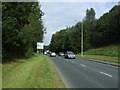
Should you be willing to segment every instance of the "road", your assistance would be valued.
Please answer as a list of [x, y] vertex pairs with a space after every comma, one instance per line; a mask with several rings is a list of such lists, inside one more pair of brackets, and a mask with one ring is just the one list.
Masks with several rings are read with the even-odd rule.
[[118, 67], [104, 64], [99, 63], [86, 60], [84, 60], [80, 58], [77, 57], [76, 59], [64, 59], [64, 57], [57, 56], [55, 57], [50, 57], [58, 72], [62, 79], [62, 80], [64, 83], [67, 89], [68, 88], [118, 88]]

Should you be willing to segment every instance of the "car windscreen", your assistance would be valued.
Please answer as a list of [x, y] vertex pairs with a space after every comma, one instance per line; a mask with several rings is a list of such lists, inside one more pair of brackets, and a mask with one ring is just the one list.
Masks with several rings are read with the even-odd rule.
[[72, 52], [67, 52], [67, 54], [75, 54]]

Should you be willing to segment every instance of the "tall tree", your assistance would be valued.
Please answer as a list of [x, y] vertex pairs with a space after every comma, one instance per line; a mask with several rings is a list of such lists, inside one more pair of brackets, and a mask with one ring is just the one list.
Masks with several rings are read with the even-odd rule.
[[96, 24], [95, 12], [93, 8], [89, 8], [91, 9], [87, 9], [86, 12], [86, 16], [84, 20], [83, 21], [83, 25], [84, 33], [83, 31], [84, 39], [83, 37], [84, 41], [83, 39], [84, 43], [84, 50], [89, 50], [87, 49], [92, 48], [91, 41], [90, 43], [92, 33], [94, 28]]
[[113, 7], [110, 11], [106, 13], [98, 19], [96, 27], [94, 29], [93, 36], [92, 34], [92, 39], [91, 41], [93, 46], [95, 47], [99, 47], [108, 45], [112, 44], [119, 43], [119, 32], [118, 34], [119, 30], [119, 25], [120, 11], [120, 6], [118, 5], [117, 5]]
[[79, 22], [75, 25], [71, 27], [67, 28], [63, 30], [61, 30], [53, 35], [52, 38], [50, 45], [50, 49], [55, 51], [58, 52], [60, 50], [66, 51], [67, 50], [71, 50], [75, 52], [75, 53], [79, 53], [81, 48], [80, 46], [81, 42], [80, 43], [81, 37], [81, 24], [83, 23], [84, 29], [84, 34], [83, 32], [84, 37], [84, 41], [83, 39], [84, 45], [84, 51], [88, 50], [92, 48], [95, 48], [107, 45], [118, 43], [120, 43], [119, 40], [119, 31], [120, 11], [120, 7], [119, 5], [115, 5], [108, 13], [106, 13], [97, 20], [95, 17], [95, 12], [93, 8], [89, 9], [86, 10], [86, 15], [85, 19], [81, 22]]
[[2, 3], [2, 18], [3, 34], [2, 32], [3, 39], [3, 43], [2, 41], [3, 47], [3, 57], [14, 56], [18, 56], [22, 55], [23, 56], [25, 55], [30, 56], [31, 53], [33, 53], [33, 49], [37, 41], [42, 41], [44, 32], [44, 27], [42, 23], [41, 16], [42, 18], [43, 13], [40, 9], [38, 2], [9, 2], [6, 2]]

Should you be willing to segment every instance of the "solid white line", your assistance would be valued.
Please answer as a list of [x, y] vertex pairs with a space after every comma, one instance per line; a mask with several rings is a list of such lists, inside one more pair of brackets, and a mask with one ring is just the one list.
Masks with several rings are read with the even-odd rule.
[[81, 66], [86, 67], [84, 64], [80, 64]]
[[112, 75], [102, 72], [99, 73], [106, 75], [110, 77], [112, 77]]

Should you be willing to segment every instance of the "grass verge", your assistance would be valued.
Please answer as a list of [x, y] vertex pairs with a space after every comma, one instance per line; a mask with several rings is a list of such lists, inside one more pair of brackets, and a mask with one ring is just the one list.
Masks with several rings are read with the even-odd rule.
[[[118, 52], [119, 49], [118, 48], [119, 45], [112, 45], [104, 47], [94, 49], [90, 49], [90, 50], [84, 52], [84, 56], [82, 57], [87, 58], [98, 60], [111, 62], [116, 63], [120, 63], [119, 59], [118, 58], [119, 54], [118, 56], [119, 52], [118, 54], [119, 50]], [[78, 53], [77, 56], [81, 57], [80, 53], [79, 55]]]
[[65, 87], [62, 81], [61, 80], [61, 79], [55, 68], [51, 62], [51, 61], [47, 56], [40, 54], [34, 54], [36, 55], [29, 59], [19, 59], [14, 62], [6, 63], [5, 62], [2, 66], [3, 75], [2, 80], [2, 87], [5, 88], [65, 88]]
[[2, 64], [0, 62], [0, 89], [2, 89]]
[[[116, 63], [120, 63], [118, 60], [118, 57], [114, 57], [106, 56], [94, 55], [83, 55], [84, 58], [86, 58], [98, 60], [110, 62]], [[79, 53], [77, 56], [81, 57], [81, 55]]]
[[118, 57], [118, 53], [119, 55], [118, 51], [119, 53], [118, 49], [119, 51], [118, 46], [120, 46], [120, 45], [109, 45], [111, 46], [100, 47], [102, 48], [91, 49], [87, 51], [84, 52], [84, 55], [92, 55], [105, 56]]

